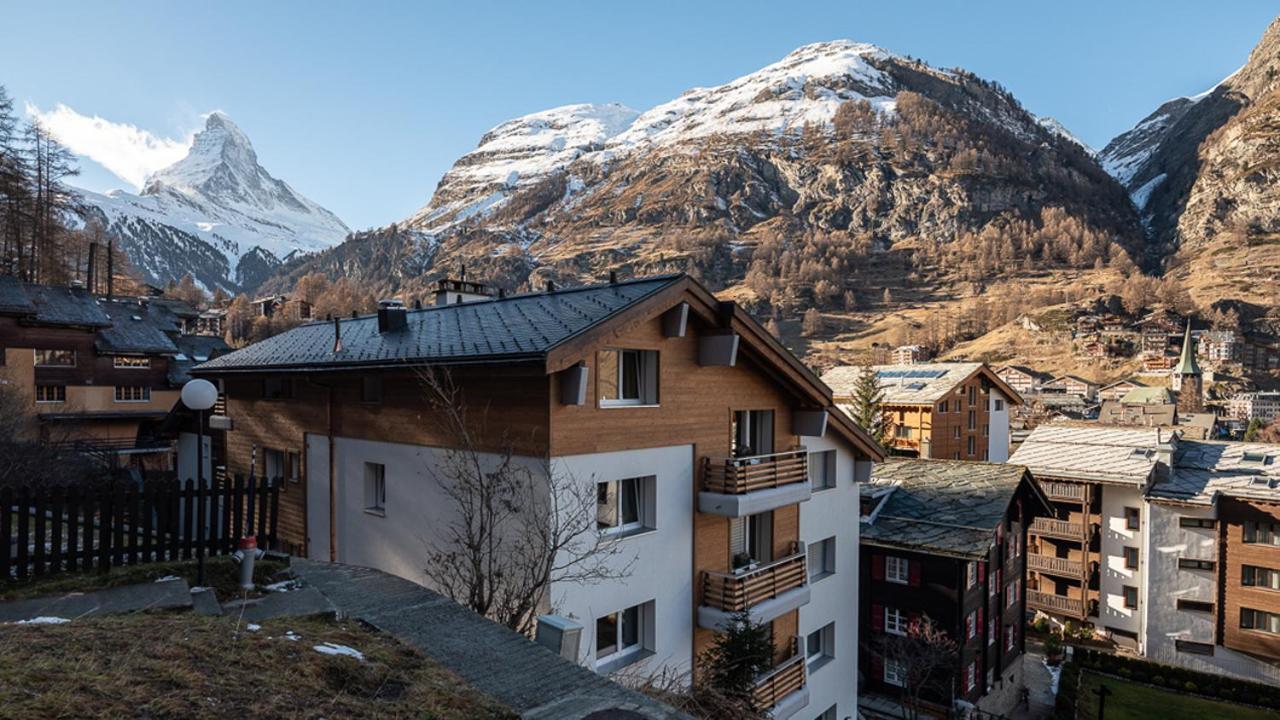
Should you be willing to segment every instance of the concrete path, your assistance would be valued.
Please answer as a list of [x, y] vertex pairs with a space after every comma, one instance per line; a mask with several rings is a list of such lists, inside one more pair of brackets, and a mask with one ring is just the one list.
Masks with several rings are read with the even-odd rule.
[[331, 615], [336, 612], [336, 608], [320, 591], [313, 587], [304, 587], [284, 592], [273, 592], [261, 597], [244, 600], [233, 600], [222, 605], [222, 614], [233, 616], [241, 615], [241, 607], [243, 606], [242, 620], [258, 623], [268, 619], [280, 617], [303, 617], [326, 614]]
[[1044, 663], [1044, 656], [1039, 644], [1027, 641], [1027, 651], [1023, 656], [1023, 679], [1029, 691], [1029, 707], [1019, 707], [1010, 713], [1010, 717], [1015, 720], [1042, 720], [1052, 715], [1056, 701], [1056, 696], [1052, 688], [1052, 675]]
[[364, 621], [416, 648], [458, 674], [466, 682], [529, 719], [599, 720], [688, 720], [686, 716], [665, 705], [611, 681], [536, 644], [525, 637], [480, 616], [443, 597], [409, 581], [374, 570], [294, 559], [292, 568], [296, 577], [325, 595], [342, 615]]
[[82, 593], [77, 592], [54, 596], [0, 603], [0, 623], [25, 621], [35, 618], [60, 618], [69, 620], [95, 614], [108, 613], [121, 613], [161, 609], [189, 609], [193, 605], [190, 589], [185, 580], [176, 579], [162, 582], [145, 583]]

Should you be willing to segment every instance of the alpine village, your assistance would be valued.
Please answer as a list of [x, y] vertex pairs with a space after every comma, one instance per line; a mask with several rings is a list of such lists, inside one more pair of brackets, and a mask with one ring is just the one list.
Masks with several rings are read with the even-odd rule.
[[[208, 112], [185, 141], [151, 138], [116, 160], [84, 139], [131, 126], [38, 105], [0, 86], [0, 718], [563, 718], [577, 720], [974, 718], [1280, 718], [1280, 20], [1272, 21], [1237, 72], [1203, 93], [1170, 100], [1096, 150], [989, 78], [847, 39], [804, 45], [762, 68], [640, 111], [618, 103], [565, 105], [500, 122], [452, 164], [420, 210], [387, 224], [358, 231], [263, 168], [248, 135], [225, 111]], [[97, 192], [75, 185], [88, 162], [145, 167], [130, 191]], [[685, 64], [685, 85], [705, 76]]]

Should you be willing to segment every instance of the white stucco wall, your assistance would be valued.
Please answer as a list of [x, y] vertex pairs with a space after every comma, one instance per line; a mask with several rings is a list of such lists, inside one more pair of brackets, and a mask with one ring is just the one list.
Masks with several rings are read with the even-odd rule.
[[[993, 388], [989, 394], [989, 423], [988, 460], [992, 462], [1007, 462], [1009, 455], [1009, 400], [1001, 393]], [[1002, 400], [1003, 410], [996, 410], [996, 399]]]
[[[1098, 624], [1105, 628], [1114, 628], [1138, 634], [1140, 641], [1142, 634], [1142, 562], [1147, 556], [1142, 529], [1150, 522], [1140, 488], [1106, 484], [1102, 490], [1102, 506], [1100, 596]], [[1124, 608], [1123, 586], [1138, 587], [1139, 605], [1137, 609]], [[1139, 529], [1130, 530], [1126, 526], [1125, 507], [1139, 508], [1142, 513]], [[1139, 568], [1125, 569], [1124, 547], [1137, 547], [1139, 551]]]
[[692, 547], [694, 460], [692, 445], [670, 447], [559, 457], [551, 465], [558, 477], [570, 477], [594, 487], [597, 482], [647, 476], [655, 476], [655, 506], [654, 529], [614, 540], [619, 551], [609, 557], [609, 563], [618, 569], [630, 565], [626, 579], [595, 584], [557, 583], [552, 588], [552, 611], [583, 624], [580, 658], [584, 664], [595, 669], [595, 618], [654, 600], [651, 655], [618, 671], [621, 675], [644, 676], [660, 668], [683, 674], [691, 668], [693, 625], [693, 551]]
[[816, 491], [810, 500], [800, 505], [800, 537], [808, 546], [831, 537], [836, 537], [836, 572], [811, 584], [811, 601], [799, 610], [799, 628], [801, 639], [831, 622], [835, 622], [835, 657], [814, 670], [809, 678], [810, 702], [795, 717], [815, 717], [833, 705], [837, 707], [837, 719], [856, 715], [857, 700], [858, 626], [857, 620], [859, 544], [859, 498], [855, 477], [866, 481], [870, 471], [870, 462], [856, 463], [846, 445], [829, 433], [825, 438], [804, 438], [804, 445], [812, 452], [837, 450], [837, 478], [835, 487]]

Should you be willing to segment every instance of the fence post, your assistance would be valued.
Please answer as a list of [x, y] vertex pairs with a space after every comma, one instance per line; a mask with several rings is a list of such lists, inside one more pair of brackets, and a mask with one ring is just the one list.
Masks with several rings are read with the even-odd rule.
[[110, 567], [113, 535], [112, 531], [114, 505], [111, 488], [104, 488], [99, 491], [100, 501], [98, 511], [98, 563], [100, 572], [107, 572]]
[[94, 561], [94, 514], [98, 498], [95, 493], [86, 488], [82, 494], [81, 544], [80, 568], [87, 571], [93, 567]]
[[81, 493], [79, 487], [73, 486], [68, 489], [66, 501], [67, 530], [66, 565], [69, 572], [77, 569], [79, 565], [79, 559], [78, 552], [80, 547], [79, 543], [80, 523], [80, 499]]
[[155, 489], [153, 483], [144, 484], [140, 498], [141, 508], [140, 506], [142, 529], [142, 554], [143, 562], [150, 562], [154, 559], [152, 553], [154, 539], [153, 534], [153, 514], [155, 510]]
[[277, 550], [277, 534], [279, 503], [279, 495], [284, 481], [280, 478], [272, 482], [270, 497], [270, 518], [268, 526], [268, 532], [267, 545], [268, 549]]
[[118, 567], [123, 564], [124, 535], [123, 530], [127, 507], [126, 494], [121, 490], [115, 489], [112, 493], [111, 505], [112, 509], [111, 526], [112, 550], [110, 557], [112, 566]]
[[139, 527], [139, 492], [136, 486], [131, 485], [126, 492], [126, 498], [128, 533], [127, 561], [129, 565], [138, 565]]
[[268, 516], [268, 490], [272, 480], [264, 477], [259, 489], [259, 501], [258, 524], [256, 536], [259, 547], [267, 548], [267, 535], [265, 531], [265, 527]]
[[52, 520], [52, 526], [50, 536], [51, 545], [50, 566], [50, 572], [58, 572], [62, 570], [63, 525], [64, 519], [63, 515], [64, 509], [66, 490], [64, 486], [55, 486], [50, 497], [50, 512]]
[[188, 479], [185, 483], [185, 487], [181, 497], [183, 501], [181, 508], [184, 524], [182, 537], [183, 543], [182, 555], [183, 559], [192, 559], [194, 555], [193, 548], [194, 505], [193, 501], [194, 491], [194, 480]]
[[230, 554], [234, 552], [239, 538], [233, 538], [233, 526], [232, 519], [234, 497], [232, 484], [225, 476], [219, 488], [220, 500], [219, 504], [220, 510], [220, 522], [221, 554]]
[[19, 489], [18, 498], [18, 517], [17, 550], [17, 578], [24, 579], [28, 576], [29, 547], [30, 490], [26, 487]]
[[11, 577], [12, 554], [13, 550], [11, 544], [13, 495], [10, 487], [0, 487], [0, 578], [7, 580]]
[[245, 535], [244, 514], [244, 509], [243, 505], [245, 484], [243, 475], [236, 474], [234, 482], [234, 502], [233, 507], [234, 533], [236, 541]]
[[46, 532], [45, 502], [46, 496], [44, 488], [36, 490], [32, 503], [34, 515], [34, 527], [35, 535], [33, 547], [34, 555], [33, 574], [37, 576], [45, 575], [45, 562], [46, 552], [45, 548]]
[[256, 476], [250, 475], [244, 500], [246, 503], [246, 519], [244, 531], [245, 536], [256, 536], [255, 513], [256, 508], [255, 497], [255, 492], [257, 488], [257, 480]]

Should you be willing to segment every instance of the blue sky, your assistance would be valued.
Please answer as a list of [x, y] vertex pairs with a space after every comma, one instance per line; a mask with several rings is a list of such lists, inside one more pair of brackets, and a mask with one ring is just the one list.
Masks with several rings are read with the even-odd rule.
[[[208, 110], [223, 109], [252, 138], [263, 166], [358, 229], [401, 219], [425, 204], [443, 172], [489, 128], [510, 117], [567, 103], [619, 101], [641, 110], [673, 98], [689, 87], [719, 84], [775, 61], [799, 45], [838, 37], [868, 42], [945, 67], [960, 66], [1004, 84], [1033, 112], [1054, 117], [1097, 148], [1171, 97], [1202, 92], [1239, 67], [1277, 10], [1274, 0], [1182, 1], [891, 0], [827, 2], [455, 2], [447, 4], [372, 2], [62, 3], [45, 0], [0, 9], [0, 79], [17, 101], [49, 111], [61, 102], [80, 114], [134, 126], [162, 138], [185, 139]], [[78, 183], [95, 191], [128, 185], [88, 160]]]

